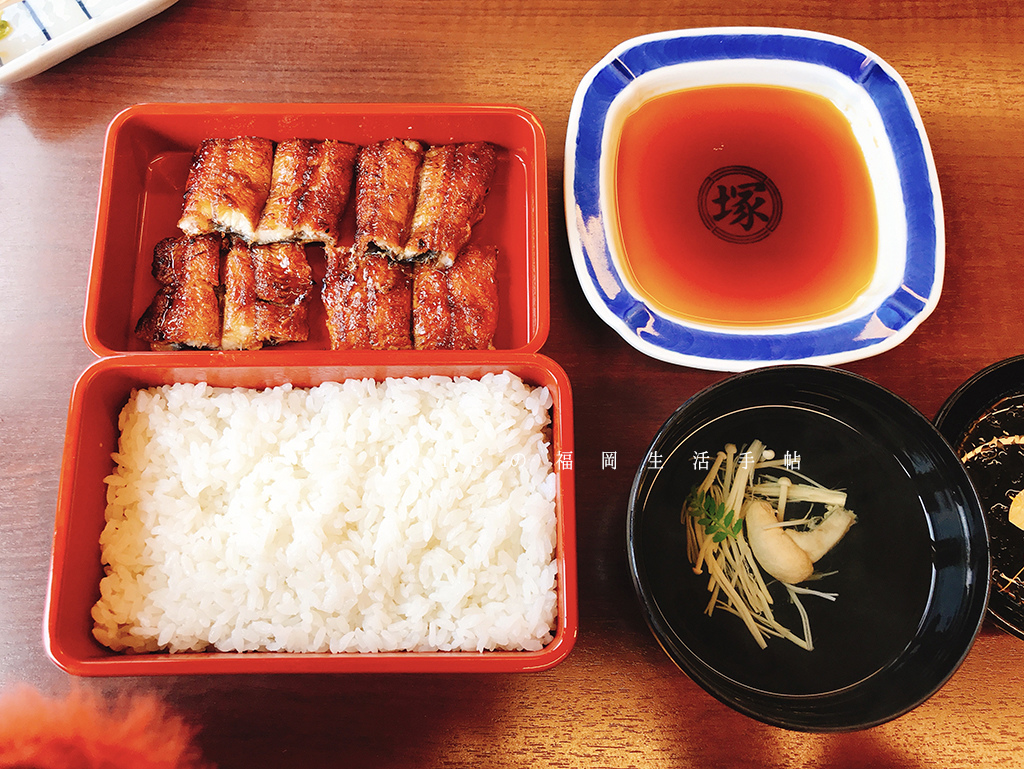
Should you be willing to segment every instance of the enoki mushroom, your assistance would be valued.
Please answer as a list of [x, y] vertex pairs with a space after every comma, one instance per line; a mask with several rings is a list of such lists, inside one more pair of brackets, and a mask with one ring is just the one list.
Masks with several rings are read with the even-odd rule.
[[[799, 596], [815, 596], [835, 601], [837, 594], [820, 591], [799, 584], [824, 575], [815, 571], [815, 563], [843, 538], [857, 518], [846, 506], [846, 492], [828, 489], [775, 458], [773, 452], [756, 439], [742, 453], [731, 443], [718, 453], [703, 481], [693, 489], [682, 509], [682, 520], [687, 530], [688, 558], [696, 574], [708, 573], [709, 600], [705, 610], [709, 616], [717, 607], [740, 617], [761, 649], [766, 647], [768, 637], [782, 637], [805, 649], [814, 649], [809, 618]], [[799, 635], [776, 620], [768, 581], [774, 579], [784, 587], [802, 622]]]

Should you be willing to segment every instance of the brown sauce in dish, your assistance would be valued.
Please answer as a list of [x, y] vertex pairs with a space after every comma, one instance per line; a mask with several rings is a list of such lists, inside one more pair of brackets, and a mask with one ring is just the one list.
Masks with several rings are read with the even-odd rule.
[[619, 227], [617, 234], [628, 282], [655, 308], [693, 321], [732, 325], [785, 324], [825, 317], [850, 305], [870, 284], [876, 265], [878, 229], [874, 195], [864, 157], [848, 121], [834, 104], [821, 96], [789, 88], [739, 85], [692, 88], [671, 92], [646, 101], [624, 119], [616, 150], [614, 194]]

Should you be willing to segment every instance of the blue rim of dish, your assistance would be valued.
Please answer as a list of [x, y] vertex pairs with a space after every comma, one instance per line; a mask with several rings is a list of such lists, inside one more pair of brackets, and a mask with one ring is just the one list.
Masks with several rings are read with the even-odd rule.
[[[775, 363], [808, 363], [831, 365], [871, 356], [899, 345], [933, 311], [941, 292], [944, 264], [944, 229], [937, 175], [922, 121], [906, 84], [893, 68], [863, 47], [842, 38], [811, 32], [776, 28], [742, 27], [683, 30], [646, 35], [622, 42], [588, 72], [579, 85], [570, 112], [565, 155], [565, 203], [570, 245], [579, 281], [594, 311], [629, 343], [649, 356], [673, 363], [714, 370], [737, 371]], [[600, 176], [603, 133], [610, 108], [617, 95], [639, 76], [670, 65], [736, 59], [788, 60], [827, 67], [862, 88], [877, 106], [892, 147], [906, 210], [907, 239], [905, 269], [898, 286], [873, 309], [858, 317], [816, 329], [723, 331], [686, 324], [657, 313], [629, 290], [608, 249], [600, 197]]]

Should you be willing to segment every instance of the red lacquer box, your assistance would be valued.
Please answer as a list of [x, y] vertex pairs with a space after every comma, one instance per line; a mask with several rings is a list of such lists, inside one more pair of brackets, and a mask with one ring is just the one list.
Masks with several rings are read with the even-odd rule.
[[[498, 324], [493, 344], [498, 350], [538, 351], [546, 339], [549, 325], [546, 141], [542, 127], [530, 112], [514, 106], [470, 105], [345, 104], [142, 104], [127, 109], [114, 118], [107, 131], [84, 327], [86, 344], [99, 356], [149, 350], [134, 334], [135, 324], [155, 295], [158, 285], [151, 273], [154, 246], [163, 238], [177, 235], [185, 185], [193, 153], [204, 138], [254, 135], [278, 141], [290, 138], [336, 139], [362, 145], [393, 137], [415, 139], [432, 144], [487, 140], [499, 148], [497, 166], [482, 218], [473, 229], [472, 242], [498, 247]], [[328, 351], [329, 344], [323, 308], [317, 293], [310, 309], [310, 339], [289, 348]], [[324, 268], [322, 250], [308, 247], [309, 261], [318, 283]], [[353, 204], [349, 202], [341, 244], [351, 244], [354, 233]]]
[[[479, 105], [294, 105], [154, 104], [131, 107], [114, 118], [107, 132], [94, 249], [84, 322], [85, 343], [102, 358], [84, 371], [71, 394], [55, 526], [53, 556], [43, 639], [51, 660], [71, 674], [87, 676], [296, 672], [500, 672], [544, 670], [562, 661], [573, 648], [578, 629], [573, 454], [572, 398], [569, 380], [557, 363], [538, 353], [549, 332], [546, 138], [535, 116], [518, 107]], [[112, 651], [93, 639], [91, 614], [103, 572], [98, 539], [104, 525], [106, 486], [118, 440], [118, 415], [133, 389], [181, 382], [261, 389], [288, 383], [300, 388], [353, 378], [439, 375], [476, 377], [507, 370], [533, 385], [549, 387], [552, 397], [552, 447], [557, 486], [557, 623], [553, 640], [539, 651], [358, 653], [176, 653], [126, 654]], [[433, 143], [485, 140], [500, 146], [499, 161], [485, 215], [473, 231], [473, 241], [499, 247], [499, 321], [492, 351], [330, 351], [322, 306], [311, 308], [310, 340], [269, 349], [239, 352], [196, 351], [152, 352], [134, 336], [134, 325], [157, 289], [150, 271], [153, 247], [162, 238], [175, 234], [188, 166], [195, 148], [204, 137], [258, 134], [276, 141], [291, 137], [334, 138], [361, 144], [395, 136]], [[323, 257], [315, 245], [308, 249], [316, 281], [322, 276]], [[348, 212], [348, 237], [355, 227]]]

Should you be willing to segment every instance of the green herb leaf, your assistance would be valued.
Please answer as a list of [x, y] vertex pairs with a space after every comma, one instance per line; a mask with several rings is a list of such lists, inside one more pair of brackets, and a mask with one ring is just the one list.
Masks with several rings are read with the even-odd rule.
[[705, 529], [706, 534], [712, 538], [713, 542], [720, 543], [729, 538], [735, 538], [741, 532], [743, 521], [736, 514], [735, 510], [725, 508], [724, 503], [716, 502], [711, 495], [705, 493], [700, 495], [696, 486], [688, 497], [687, 510], [697, 519], [697, 523]]

